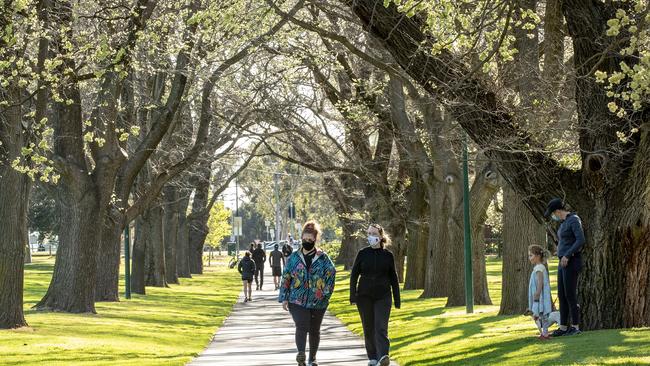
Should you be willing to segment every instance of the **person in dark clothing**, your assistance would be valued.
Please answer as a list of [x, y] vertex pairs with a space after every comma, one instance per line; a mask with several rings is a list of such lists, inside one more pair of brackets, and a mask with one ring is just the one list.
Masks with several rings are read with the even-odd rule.
[[244, 302], [252, 301], [252, 291], [251, 287], [252, 285], [253, 277], [256, 271], [256, 267], [255, 263], [251, 258], [250, 252], [246, 252], [244, 256], [238, 265], [238, 270], [242, 277], [243, 287], [245, 298]]
[[[578, 278], [582, 268], [582, 261], [581, 250], [585, 242], [581, 219], [574, 213], [568, 211], [562, 199], [556, 198], [548, 203], [545, 213], [545, 217], [551, 216], [554, 221], [561, 222], [558, 232], [558, 241], [557, 254], [560, 261], [558, 269], [558, 295], [560, 306], [560, 327], [552, 333], [552, 337], [580, 334], [579, 324], [580, 320], [580, 308], [577, 299], [577, 288]], [[569, 326], [569, 316], [571, 320], [571, 326]]]
[[[264, 264], [267, 258], [266, 253], [262, 248], [262, 244], [258, 244], [256, 249], [252, 252], [252, 258], [256, 264], [255, 279], [256, 286], [256, 290], [262, 290], [264, 279]], [[259, 277], [259, 282], [258, 280]]]
[[272, 269], [272, 273], [274, 281], [275, 290], [279, 290], [280, 277], [282, 274], [282, 269], [285, 265], [285, 259], [283, 254], [279, 250], [279, 244], [274, 244], [274, 250], [270, 253], [269, 258], [270, 265]]
[[292, 244], [288, 242], [284, 244], [282, 248], [282, 252], [285, 258], [287, 258], [292, 254], [293, 250]]
[[360, 250], [356, 257], [351, 271], [350, 288], [350, 302], [357, 305], [362, 323], [366, 350], [369, 361], [367, 365], [372, 366], [378, 365], [385, 366], [390, 364], [389, 352], [390, 346], [390, 341], [388, 337], [388, 323], [393, 300], [398, 310], [401, 306], [399, 283], [395, 267], [394, 255], [385, 248], [390, 244], [390, 239], [381, 226], [373, 223], [367, 230], [369, 246]]

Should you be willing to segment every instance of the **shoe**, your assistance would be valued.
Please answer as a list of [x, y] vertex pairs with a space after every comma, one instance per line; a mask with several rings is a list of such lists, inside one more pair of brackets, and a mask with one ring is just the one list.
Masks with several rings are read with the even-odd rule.
[[377, 365], [382, 366], [389, 366], [390, 364], [390, 359], [388, 355], [384, 355], [386, 356], [381, 357]]
[[248, 302], [248, 298], [245, 298], [244, 303]]
[[299, 352], [296, 357], [296, 361], [298, 366], [306, 366], [305, 360], [306, 362], [306, 357], [305, 353]]
[[550, 335], [539, 335], [537, 339], [541, 341], [550, 340]]
[[310, 361], [308, 364], [308, 366], [317, 366], [319, 365], [318, 361], [314, 360], [315, 361]]
[[567, 336], [578, 335], [582, 333], [579, 329], [572, 327], [570, 327], [566, 330], [568, 331], [564, 334]]
[[368, 365], [369, 366], [377, 366], [378, 362], [379, 361], [372, 359], [374, 360], [369, 360]]
[[553, 337], [558, 337], [566, 335], [567, 331], [568, 333], [568, 328], [567, 330], [563, 330], [559, 328], [552, 332], [550, 336]]

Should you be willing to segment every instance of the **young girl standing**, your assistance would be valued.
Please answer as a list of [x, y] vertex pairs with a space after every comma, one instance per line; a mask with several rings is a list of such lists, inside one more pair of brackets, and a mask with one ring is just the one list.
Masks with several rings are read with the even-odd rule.
[[529, 309], [536, 324], [539, 322], [540, 334], [539, 339], [544, 340], [549, 339], [548, 329], [549, 325], [548, 317], [552, 311], [552, 306], [550, 282], [546, 264], [550, 254], [547, 250], [538, 245], [531, 245], [529, 248], [529, 260], [534, 266], [529, 282], [528, 301], [529, 299]]

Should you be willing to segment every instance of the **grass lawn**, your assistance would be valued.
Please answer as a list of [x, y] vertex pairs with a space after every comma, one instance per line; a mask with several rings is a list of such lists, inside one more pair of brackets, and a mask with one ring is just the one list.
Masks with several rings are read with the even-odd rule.
[[[578, 336], [555, 339], [542, 343], [535, 338], [537, 330], [530, 318], [522, 316], [497, 316], [500, 298], [501, 262], [495, 259], [488, 259], [489, 287], [494, 306], [475, 306], [475, 314], [465, 315], [465, 307], [445, 308], [446, 298], [419, 300], [420, 291], [403, 291], [402, 296], [402, 309], [393, 311], [388, 332], [392, 341], [391, 355], [403, 366], [418, 365], [609, 365], [650, 365], [650, 329], [609, 330], [586, 332]], [[337, 276], [337, 287], [330, 308], [354, 333], [362, 334], [360, 320], [355, 307], [349, 305], [349, 273], [341, 270]], [[557, 262], [551, 264], [551, 277], [554, 281]]]
[[26, 266], [25, 281], [25, 301], [26, 317], [29, 327], [17, 330], [0, 330], [0, 365], [183, 365], [204, 349], [214, 332], [230, 312], [240, 290], [240, 281], [236, 270], [229, 270], [225, 264], [206, 266], [204, 275], [189, 279], [181, 279], [182, 285], [173, 285], [169, 288], [147, 288], [147, 296], [133, 295], [132, 300], [123, 300], [118, 303], [96, 303], [97, 315], [82, 315], [36, 312], [30, 309], [44, 294], [49, 284], [54, 260], [46, 257], [34, 257], [35, 263]]

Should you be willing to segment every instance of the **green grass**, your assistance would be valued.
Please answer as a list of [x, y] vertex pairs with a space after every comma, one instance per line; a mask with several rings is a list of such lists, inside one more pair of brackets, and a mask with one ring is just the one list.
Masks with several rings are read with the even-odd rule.
[[25, 281], [25, 301], [26, 317], [29, 327], [11, 331], [5, 330], [0, 331], [0, 365], [183, 365], [204, 349], [214, 332], [230, 312], [240, 290], [240, 281], [236, 271], [228, 269], [224, 264], [207, 267], [204, 275], [189, 279], [181, 279], [182, 285], [173, 285], [169, 288], [147, 288], [147, 296], [133, 295], [132, 300], [123, 300], [118, 303], [97, 303], [97, 315], [79, 315], [60, 313], [37, 312], [30, 309], [44, 294], [49, 283], [53, 266], [53, 260], [45, 257], [34, 257], [35, 263], [26, 266]]
[[[393, 311], [389, 327], [389, 335], [392, 341], [391, 355], [403, 366], [418, 365], [630, 365], [650, 364], [650, 329], [609, 330], [586, 332], [579, 336], [560, 338], [541, 343], [535, 338], [537, 330], [530, 318], [522, 316], [497, 316], [500, 297], [500, 284], [501, 262], [495, 259], [488, 259], [488, 280], [493, 306], [475, 306], [475, 314], [465, 315], [465, 307], [445, 308], [446, 298], [419, 300], [420, 291], [403, 291], [402, 296], [402, 309]], [[355, 307], [349, 305], [349, 273], [341, 270], [337, 276], [337, 287], [330, 308], [354, 333], [362, 334], [360, 320]], [[551, 279], [555, 278], [556, 263], [551, 263]]]

